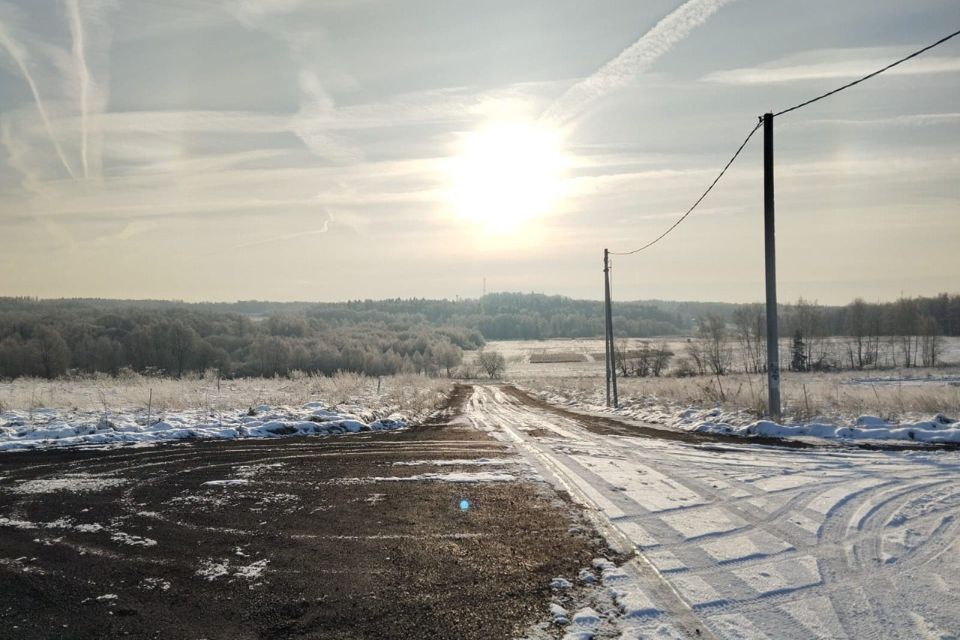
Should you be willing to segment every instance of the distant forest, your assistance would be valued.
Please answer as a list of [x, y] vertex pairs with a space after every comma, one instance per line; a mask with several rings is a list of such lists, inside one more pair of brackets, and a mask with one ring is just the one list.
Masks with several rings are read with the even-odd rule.
[[[133, 300], [0, 298], [0, 377], [39, 376], [52, 378], [73, 372], [116, 374], [125, 368], [148, 374], [175, 375], [215, 369], [225, 375], [283, 376], [294, 370], [331, 374], [340, 370], [382, 375], [404, 372], [448, 374], [462, 363], [463, 351], [481, 348], [487, 340], [596, 337], [603, 334], [601, 302], [538, 294], [500, 293], [469, 300], [398, 299], [336, 303], [283, 303], [256, 301], [229, 303], [193, 303]], [[801, 300], [780, 309], [783, 336], [800, 332], [805, 339], [859, 333], [869, 336], [960, 335], [960, 296], [943, 294], [932, 298], [911, 298], [889, 303], [866, 303], [860, 300], [845, 306], [825, 306]], [[647, 337], [694, 334], [708, 316], [762, 335], [762, 306], [693, 302], [644, 301], [615, 303], [614, 324], [619, 337]]]

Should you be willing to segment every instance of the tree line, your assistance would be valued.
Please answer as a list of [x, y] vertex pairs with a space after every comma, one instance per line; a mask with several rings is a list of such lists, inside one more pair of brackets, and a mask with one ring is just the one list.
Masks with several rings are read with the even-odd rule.
[[[941, 295], [931, 298], [903, 298], [889, 303], [868, 303], [859, 298], [844, 307], [827, 307], [801, 298], [795, 303], [782, 306], [779, 315], [781, 367], [793, 371], [822, 371], [925, 367], [933, 367], [943, 364], [944, 336], [960, 336], [960, 296]], [[766, 313], [763, 304], [737, 305], [729, 318], [712, 312], [699, 319], [696, 329], [674, 365], [677, 375], [723, 375], [732, 371], [751, 373], [766, 372]]]
[[[463, 351], [479, 348], [488, 340], [599, 337], [603, 332], [601, 303], [539, 294], [497, 293], [474, 300], [391, 299], [312, 304], [247, 301], [235, 303], [187, 303], [171, 301], [125, 301], [86, 299], [44, 300], [29, 298], [0, 298], [0, 377], [36, 376], [55, 377], [70, 371], [116, 373], [123, 369], [177, 376], [213, 368], [227, 375], [284, 375], [294, 370], [331, 374], [339, 370], [378, 375], [406, 372], [449, 375], [461, 363]], [[858, 299], [845, 306], [826, 306], [802, 299], [779, 310], [781, 335], [787, 339], [781, 359], [783, 366], [802, 370], [934, 366], [940, 363], [944, 336], [960, 336], [960, 295], [906, 298], [886, 303], [871, 303]], [[685, 334], [691, 338], [683, 354], [668, 353], [664, 346], [622, 352], [618, 358], [625, 371], [651, 375], [665, 373], [672, 360], [674, 373], [722, 373], [734, 369], [760, 373], [766, 366], [766, 325], [763, 305], [653, 301], [615, 304], [614, 325], [618, 336], [638, 338]]]
[[432, 326], [422, 323], [360, 321], [356, 324], [333, 323], [305, 315], [295, 316], [280, 314], [262, 319], [231, 313], [176, 307], [145, 308], [125, 306], [80, 305], [48, 306], [39, 314], [35, 309], [21, 310], [0, 309], [0, 377], [39, 376], [53, 379], [69, 372], [118, 374], [124, 368], [147, 374], [178, 376], [214, 369], [224, 376], [263, 376], [286, 375], [295, 370], [331, 375], [340, 370], [380, 376], [408, 372], [432, 375], [450, 374], [462, 362], [463, 351], [475, 349], [485, 344], [480, 332], [456, 326]]

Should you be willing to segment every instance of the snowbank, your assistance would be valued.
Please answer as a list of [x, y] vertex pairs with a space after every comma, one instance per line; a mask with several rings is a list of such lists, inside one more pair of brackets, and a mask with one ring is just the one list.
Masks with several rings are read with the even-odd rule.
[[718, 433], [743, 436], [790, 437], [814, 437], [828, 439], [859, 440], [894, 440], [933, 443], [960, 443], [960, 422], [942, 415], [938, 414], [928, 420], [917, 422], [895, 423], [891, 424], [876, 416], [859, 416], [853, 424], [808, 423], [787, 425], [763, 420], [744, 425], [733, 425], [720, 422], [703, 421], [681, 424], [686, 430], [707, 433]]
[[397, 415], [377, 419], [369, 412], [348, 413], [342, 414], [328, 408], [317, 402], [311, 402], [297, 408], [260, 405], [250, 411], [218, 415], [203, 411], [181, 411], [168, 413], [160, 417], [148, 418], [142, 410], [102, 413], [45, 409], [0, 412], [0, 451], [8, 451], [88, 445], [107, 445], [162, 442], [189, 439], [269, 438], [286, 436], [331, 435], [399, 429], [408, 426], [405, 417]]
[[960, 443], [960, 421], [940, 414], [922, 420], [908, 419], [897, 422], [885, 420], [881, 417], [866, 415], [844, 418], [819, 418], [809, 422], [779, 423], [767, 420], [756, 420], [755, 414], [742, 410], [725, 410], [719, 407], [707, 409], [675, 406], [642, 398], [626, 398], [618, 409], [607, 408], [595, 399], [576, 392], [558, 389], [528, 391], [551, 404], [592, 413], [605, 414], [686, 431], [742, 436], [757, 436], [786, 438], [807, 437], [835, 440], [886, 440], [939, 444]]

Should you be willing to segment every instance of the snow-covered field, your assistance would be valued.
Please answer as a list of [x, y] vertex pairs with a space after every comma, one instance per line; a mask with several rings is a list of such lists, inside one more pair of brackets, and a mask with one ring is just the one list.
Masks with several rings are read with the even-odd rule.
[[[620, 566], [598, 559], [575, 575], [557, 576], [549, 617], [565, 624], [566, 639], [710, 637], [743, 640], [895, 638], [926, 640], [954, 638], [960, 625], [960, 609], [954, 596], [960, 569], [960, 452], [941, 450], [879, 451], [827, 448], [793, 450], [744, 444], [725, 446], [598, 434], [572, 418], [527, 405], [494, 387], [476, 388], [465, 419], [518, 448], [540, 474], [593, 510], [596, 524], [614, 546], [638, 555]], [[584, 586], [576, 597], [569, 587]], [[551, 637], [531, 632], [529, 638]]]
[[297, 379], [247, 379], [224, 381], [200, 378], [179, 380], [132, 377], [117, 379], [95, 379], [45, 381], [21, 379], [0, 384], [0, 451], [85, 445], [145, 444], [194, 438], [201, 439], [265, 438], [292, 435], [329, 435], [401, 428], [431, 412], [450, 389], [449, 381], [407, 376], [379, 380], [352, 375], [330, 377], [305, 377]]
[[[588, 338], [566, 339], [559, 338], [544, 340], [492, 341], [487, 343], [486, 350], [500, 352], [508, 361], [508, 374], [517, 377], [550, 377], [602, 376], [604, 369], [604, 343], [602, 338]], [[665, 336], [667, 337], [642, 339], [634, 338], [617, 339], [617, 344], [625, 343], [630, 351], [646, 345], [652, 348], [664, 343], [674, 355], [672, 363], [683, 357], [689, 338], [685, 336]], [[942, 352], [939, 359], [943, 362], [960, 366], [960, 338], [946, 336], [942, 341]], [[560, 363], [540, 362], [531, 362], [531, 356], [541, 354], [557, 354], [561, 353], [580, 354], [585, 357], [585, 361]], [[825, 350], [841, 361], [845, 362], [846, 339], [837, 337], [825, 339]], [[743, 370], [742, 354], [738, 345], [731, 341], [730, 348], [731, 366], [733, 370]], [[785, 337], [781, 343], [781, 362], [784, 369], [789, 361], [790, 340]], [[868, 370], [867, 376], [890, 376], [889, 372]], [[884, 349], [892, 349], [885, 341]]]

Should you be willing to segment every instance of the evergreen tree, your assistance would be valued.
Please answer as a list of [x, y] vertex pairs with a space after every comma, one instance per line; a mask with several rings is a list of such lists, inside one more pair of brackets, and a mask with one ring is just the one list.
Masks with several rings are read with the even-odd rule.
[[807, 371], [808, 367], [807, 362], [807, 348], [801, 331], [797, 329], [794, 336], [791, 351], [791, 361], [790, 368], [794, 371]]

